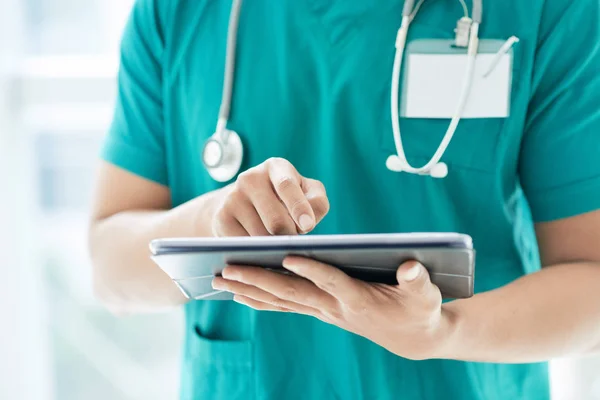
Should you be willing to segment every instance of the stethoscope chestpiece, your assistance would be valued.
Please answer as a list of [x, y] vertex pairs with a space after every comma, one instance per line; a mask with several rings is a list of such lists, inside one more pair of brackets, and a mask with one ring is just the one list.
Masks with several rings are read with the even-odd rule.
[[219, 182], [227, 182], [234, 178], [240, 170], [243, 158], [243, 146], [240, 137], [235, 131], [226, 130], [222, 132], [216, 132], [205, 142], [202, 152], [202, 161], [210, 176], [215, 180]]

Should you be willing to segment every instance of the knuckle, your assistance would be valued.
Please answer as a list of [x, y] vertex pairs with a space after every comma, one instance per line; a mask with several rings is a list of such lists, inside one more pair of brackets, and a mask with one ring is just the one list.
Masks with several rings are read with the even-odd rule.
[[212, 232], [215, 237], [223, 237], [224, 235], [224, 233], [221, 225], [217, 219], [215, 219], [212, 224], [211, 229], [212, 227]]
[[255, 168], [250, 169], [243, 172], [239, 175], [236, 181], [236, 188], [242, 191], [246, 191], [255, 187], [259, 176], [261, 175], [261, 170], [255, 167]]
[[414, 291], [420, 294], [424, 294], [432, 292], [432, 286], [433, 286], [430, 282], [429, 278], [422, 273], [423, 274], [419, 277], [418, 277], [416, 282], [414, 282]]
[[243, 190], [248, 187], [249, 183], [250, 179], [251, 181], [252, 176], [250, 171], [243, 171], [238, 177], [236, 181], [236, 189], [241, 190]]
[[219, 206], [215, 213], [215, 222], [220, 224], [221, 223], [226, 220], [229, 219], [230, 213], [229, 215], [227, 204], [225, 201], [224, 203]]
[[337, 308], [331, 310], [327, 310], [326, 315], [327, 318], [332, 320], [335, 321], [343, 320], [344, 318], [344, 316], [342, 312]]
[[285, 165], [291, 165], [288, 160], [285, 159], [280, 157], [272, 157], [268, 159], [263, 163], [269, 167], [275, 167]]
[[298, 215], [305, 212], [305, 211], [308, 207], [307, 201], [305, 199], [299, 198], [301, 199], [296, 199], [291, 203], [290, 208], [290, 212], [294, 215]]
[[282, 192], [288, 191], [290, 189], [297, 185], [296, 184], [295, 180], [291, 177], [287, 176], [280, 178], [275, 184], [277, 191]]
[[241, 191], [237, 188], [234, 188], [225, 199], [222, 206], [224, 208], [230, 209], [233, 208], [242, 201], [243, 195]]
[[282, 234], [288, 231], [287, 226], [287, 222], [284, 217], [279, 215], [269, 217], [266, 226], [267, 230], [273, 235], [277, 235]]
[[325, 192], [325, 186], [322, 182], [318, 180], [314, 180], [314, 184], [323, 192]]
[[409, 291], [415, 294], [420, 295], [421, 295], [427, 292], [427, 285], [425, 285], [425, 283], [422, 279], [418, 278], [418, 280], [414, 282], [411, 283], [413, 284], [409, 287]]
[[346, 304], [346, 305], [348, 309], [352, 314], [359, 315], [365, 314], [367, 311], [366, 303], [363, 301], [359, 299], [355, 299], [350, 301]]
[[328, 199], [324, 196], [321, 196], [313, 198], [312, 203], [313, 210], [315, 213], [321, 217], [325, 215], [329, 212], [330, 206]]
[[441, 293], [441, 292], [437, 286], [433, 286], [433, 289], [431, 290], [431, 294], [429, 298], [429, 306], [430, 306], [432, 310], [436, 310], [440, 308], [442, 306], [443, 300]]
[[337, 275], [333, 274], [329, 274], [322, 284], [324, 290], [327, 291], [332, 292], [330, 291], [335, 291], [336, 288], [339, 280]]
[[235, 225], [236, 223], [236, 217], [232, 214], [231, 209], [226, 203], [222, 203], [216, 211], [212, 220], [211, 226], [213, 234], [217, 237], [223, 237], [232, 235], [235, 232], [231, 230], [232, 224]]
[[270, 309], [269, 304], [268, 304], [261, 302], [253, 302], [251, 306], [250, 307], [256, 310], [263, 311]]
[[293, 286], [288, 286], [282, 289], [282, 297], [287, 300], [297, 300], [298, 294], [298, 293], [297, 289]]
[[273, 297], [267, 303], [274, 307], [281, 310], [285, 310], [287, 307], [287, 302], [281, 298]]

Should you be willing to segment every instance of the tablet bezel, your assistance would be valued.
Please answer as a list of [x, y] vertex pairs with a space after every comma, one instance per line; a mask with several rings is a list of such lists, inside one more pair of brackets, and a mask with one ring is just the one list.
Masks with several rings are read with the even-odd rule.
[[242, 251], [246, 252], [259, 251], [292, 251], [362, 249], [408, 248], [444, 248], [473, 250], [472, 239], [469, 235], [457, 233], [396, 233], [392, 234], [360, 234], [338, 235], [277, 236], [255, 237], [191, 238], [169, 238], [153, 240], [150, 244], [150, 249], [153, 256], [158, 256], [170, 254], [180, 254], [204, 252]]

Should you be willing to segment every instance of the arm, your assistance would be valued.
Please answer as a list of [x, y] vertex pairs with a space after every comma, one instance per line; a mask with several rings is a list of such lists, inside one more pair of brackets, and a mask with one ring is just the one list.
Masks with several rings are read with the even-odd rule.
[[94, 286], [97, 297], [115, 312], [139, 312], [155, 310], [184, 303], [186, 299], [166, 274], [151, 261], [148, 244], [153, 239], [163, 237], [248, 236], [304, 233], [311, 230], [328, 213], [329, 205], [325, 191], [321, 183], [301, 176], [288, 161], [280, 159], [271, 159], [241, 174], [235, 183], [221, 189], [207, 193], [170, 210], [170, 194], [167, 187], [142, 178], [106, 163], [101, 170], [89, 237], [94, 274]]
[[[98, 298], [115, 312], [125, 312], [144, 311], [181, 304], [187, 300], [166, 274], [155, 265], [150, 258], [148, 243], [153, 239], [163, 237], [188, 236], [211, 236], [210, 222], [218, 192], [209, 193], [170, 211], [170, 193], [167, 187], [139, 177], [109, 164], [105, 163], [101, 169], [96, 198], [90, 227], [89, 242], [93, 267], [94, 289]], [[191, 221], [208, 221], [195, 225]], [[200, 215], [190, 218], [194, 213]]]
[[89, 236], [95, 291], [99, 299], [115, 312], [131, 312], [150, 311], [183, 303], [187, 300], [172, 281], [150, 260], [149, 241], [161, 237], [236, 236], [303, 233], [311, 230], [327, 212], [329, 206], [322, 183], [301, 176], [289, 162], [279, 159], [271, 159], [241, 174], [236, 182], [226, 187], [200, 196], [172, 209], [169, 181], [163, 100], [165, 72], [163, 68], [167, 45], [165, 35], [173, 2], [152, 0], [137, 0], [123, 34], [117, 98], [114, 116], [102, 153], [105, 162], [101, 169]]
[[349, 277], [338, 269], [309, 259], [290, 257], [284, 261], [284, 267], [305, 279], [287, 276], [258, 268], [231, 266], [225, 268], [221, 277], [215, 279], [213, 287], [235, 293], [234, 300], [256, 309], [306, 314], [367, 338], [400, 356], [412, 359], [426, 359], [439, 358], [481, 362], [514, 363], [542, 362], [557, 357], [589, 353], [600, 349], [600, 211], [538, 225], [537, 234], [545, 267], [541, 271], [522, 278], [504, 287], [466, 299], [443, 304], [439, 290], [430, 280], [425, 268], [415, 263], [406, 263], [398, 269], [398, 286], [392, 286], [366, 283]]
[[[500, 289], [479, 295], [469, 301], [459, 301], [447, 306], [457, 317], [457, 330], [445, 356], [453, 358], [487, 361], [514, 362], [541, 361], [560, 356], [587, 353], [600, 348], [600, 211], [594, 211], [600, 208], [600, 169], [597, 159], [598, 155], [600, 120], [598, 105], [600, 98], [600, 30], [598, 26], [600, 6], [597, 1], [572, 2], [561, 0], [547, 0], [540, 25], [533, 69], [531, 95], [518, 168], [519, 178], [533, 215], [543, 268], [540, 272], [524, 277]], [[574, 39], [569, 26], [581, 33]]]
[[535, 362], [563, 356], [589, 353], [600, 350], [600, 211], [552, 222], [537, 224], [536, 229], [544, 268], [539, 272], [524, 277], [502, 288], [478, 295], [471, 299], [455, 301], [444, 306], [455, 318], [455, 329], [441, 356], [445, 358], [489, 362]]
[[[398, 286], [370, 284], [350, 278], [335, 268], [311, 260], [294, 258], [285, 261], [284, 266], [306, 279], [281, 275], [260, 269], [228, 267], [214, 283], [215, 287], [235, 293], [234, 300], [260, 310], [272, 310], [310, 315], [367, 338], [398, 355], [414, 359], [435, 358], [503, 362], [541, 361], [564, 355], [587, 353], [600, 348], [600, 165], [598, 161], [600, 118], [598, 107], [600, 99], [600, 31], [598, 24], [600, 5], [597, 0], [578, 2], [563, 0], [546, 0], [539, 30], [526, 124], [520, 151], [518, 177], [532, 212], [544, 267], [540, 272], [519, 279], [502, 288], [467, 299], [442, 305], [439, 289], [432, 285], [424, 267], [408, 263], [398, 268]], [[572, 35], [575, 29], [582, 35]]]

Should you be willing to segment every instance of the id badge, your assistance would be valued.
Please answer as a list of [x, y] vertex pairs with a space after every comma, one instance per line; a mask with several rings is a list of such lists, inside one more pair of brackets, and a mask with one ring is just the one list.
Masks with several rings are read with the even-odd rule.
[[[419, 39], [413, 41], [407, 46], [401, 104], [401, 116], [405, 118], [421, 118], [448, 119], [453, 117], [456, 112], [461, 91], [464, 84], [468, 56], [467, 49], [455, 48], [453, 40]], [[478, 54], [476, 58], [472, 84], [470, 92], [462, 118], [468, 119], [481, 118], [507, 118], [510, 113], [513, 63], [514, 53], [512, 48], [502, 54], [499, 53], [506, 41], [485, 39], [480, 41]]]

